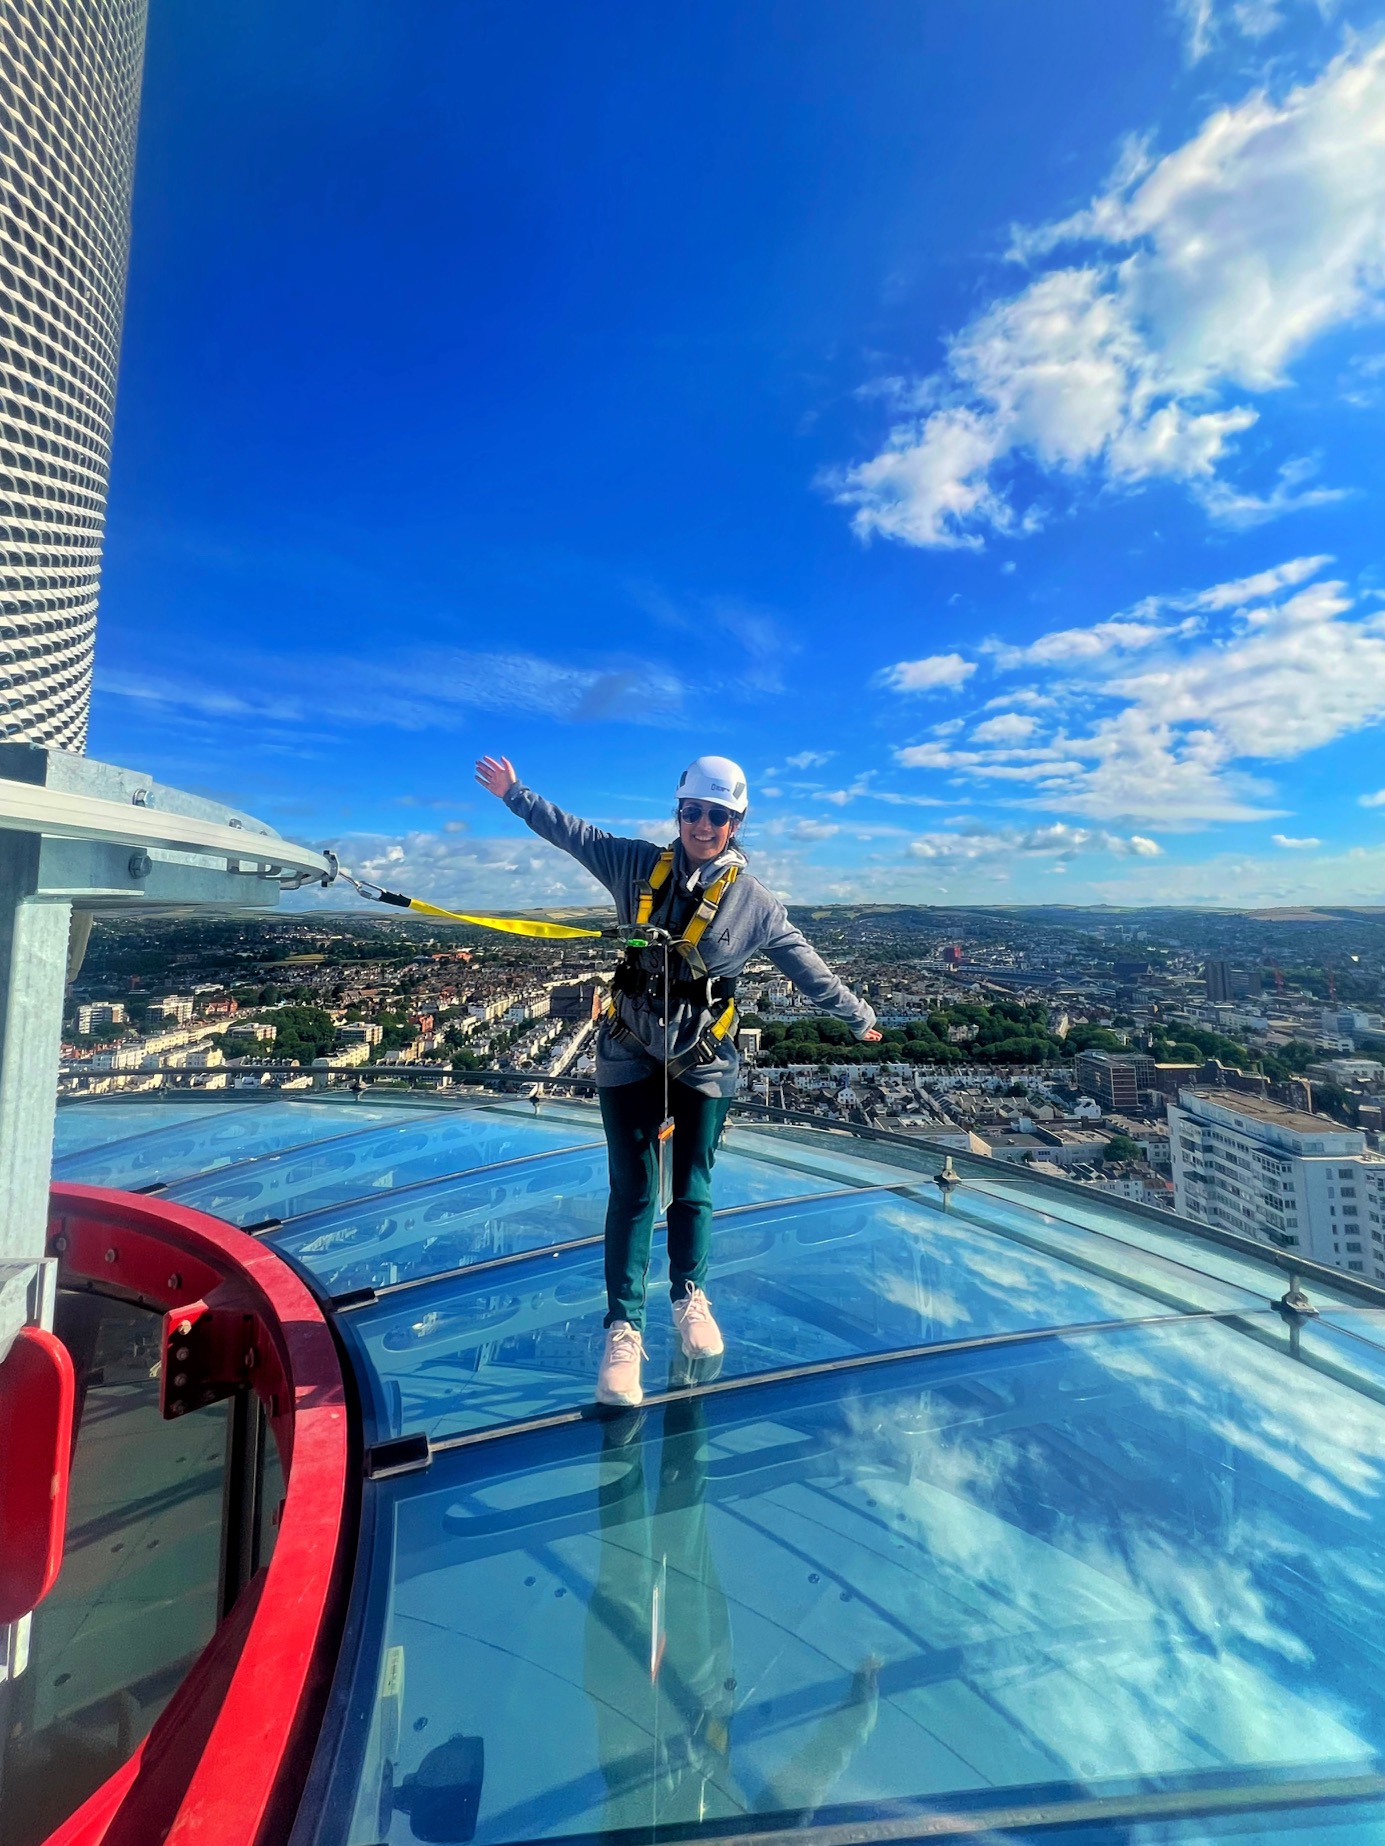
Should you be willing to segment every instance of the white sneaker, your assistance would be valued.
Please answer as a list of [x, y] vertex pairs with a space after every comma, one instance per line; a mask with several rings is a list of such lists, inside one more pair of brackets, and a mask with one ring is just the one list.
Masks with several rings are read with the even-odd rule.
[[672, 1315], [684, 1355], [691, 1359], [711, 1358], [724, 1353], [724, 1342], [704, 1292], [689, 1281], [684, 1297], [673, 1302]]
[[614, 1406], [630, 1407], [642, 1404], [641, 1361], [647, 1357], [639, 1330], [626, 1321], [616, 1321], [606, 1331], [606, 1341], [595, 1392], [596, 1402]]

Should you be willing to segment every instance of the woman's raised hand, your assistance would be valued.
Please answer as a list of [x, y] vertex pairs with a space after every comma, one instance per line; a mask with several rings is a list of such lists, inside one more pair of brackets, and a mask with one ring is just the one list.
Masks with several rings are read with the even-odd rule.
[[518, 780], [515, 771], [508, 758], [496, 759], [490, 756], [484, 756], [477, 761], [475, 768], [475, 780], [495, 797], [503, 799]]

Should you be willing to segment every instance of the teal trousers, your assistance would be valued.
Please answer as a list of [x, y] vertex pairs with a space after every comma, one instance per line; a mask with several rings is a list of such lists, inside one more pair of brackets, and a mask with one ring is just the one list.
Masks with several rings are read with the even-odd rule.
[[[664, 1115], [664, 1079], [660, 1072], [634, 1083], [601, 1088], [598, 1093], [608, 1148], [610, 1191], [605, 1227], [605, 1271], [608, 1306], [605, 1325], [621, 1319], [643, 1329], [653, 1226], [658, 1207], [658, 1130]], [[672, 1197], [666, 1217], [671, 1296], [681, 1298], [689, 1282], [704, 1288], [709, 1262], [712, 1216], [711, 1178], [716, 1149], [732, 1099], [707, 1096], [676, 1081], [669, 1086], [669, 1102], [676, 1129], [671, 1141]]]

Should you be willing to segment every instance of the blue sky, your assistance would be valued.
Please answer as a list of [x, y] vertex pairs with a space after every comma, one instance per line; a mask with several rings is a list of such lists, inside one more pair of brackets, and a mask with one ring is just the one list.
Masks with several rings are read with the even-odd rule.
[[160, 0], [151, 20], [90, 751], [236, 802], [399, 886], [465, 907], [587, 902], [593, 888], [470, 783], [477, 752], [508, 753], [533, 787], [611, 827], [663, 837], [676, 774], [700, 750], [736, 756], [751, 775], [753, 864], [787, 897], [957, 902], [1385, 902], [1385, 444], [1385, 7], [1380, 0], [1000, 0], [568, 5], [397, 0]]

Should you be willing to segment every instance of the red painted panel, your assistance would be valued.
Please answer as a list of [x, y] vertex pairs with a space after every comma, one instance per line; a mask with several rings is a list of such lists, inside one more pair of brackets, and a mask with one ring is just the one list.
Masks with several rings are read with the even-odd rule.
[[65, 1347], [52, 1333], [34, 1326], [19, 1331], [0, 1367], [0, 1622], [11, 1622], [35, 1608], [56, 1580], [63, 1556], [75, 1396], [74, 1368]]
[[316, 1735], [320, 1706], [334, 1660], [335, 1624], [345, 1589], [343, 1568], [349, 1454], [345, 1391], [332, 1334], [310, 1291], [270, 1247], [209, 1216], [155, 1198], [61, 1184], [53, 1188], [50, 1247], [79, 1274], [103, 1277], [168, 1309], [189, 1306], [200, 1297], [254, 1334], [239, 1355], [245, 1377], [266, 1404], [288, 1478], [277, 1540], [271, 1563], [246, 1590], [136, 1756], [49, 1839], [48, 1846], [261, 1846], [286, 1831]]

